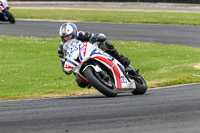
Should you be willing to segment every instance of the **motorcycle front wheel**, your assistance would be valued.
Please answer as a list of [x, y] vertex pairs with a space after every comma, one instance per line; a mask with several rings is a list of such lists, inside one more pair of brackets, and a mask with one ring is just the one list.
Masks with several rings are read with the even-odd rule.
[[[100, 77], [98, 73], [94, 71], [95, 70], [91, 67], [87, 67], [84, 72], [83, 72], [86, 78], [94, 88], [95, 88], [100, 92], [106, 96], [109, 97], [113, 97], [117, 96], [118, 92], [116, 86], [115, 88], [114, 81], [113, 82], [112, 78], [108, 78], [108, 80], [104, 80]], [[105, 75], [108, 76], [110, 75]]]
[[14, 24], [15, 23], [15, 19], [13, 15], [12, 16], [12, 12], [11, 14], [8, 10], [6, 14], [8, 18], [8, 21], [12, 24]]

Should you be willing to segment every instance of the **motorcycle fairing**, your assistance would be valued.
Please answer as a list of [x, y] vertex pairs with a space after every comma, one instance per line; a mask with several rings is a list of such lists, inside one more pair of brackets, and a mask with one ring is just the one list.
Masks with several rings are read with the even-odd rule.
[[83, 59], [84, 56], [85, 58], [87, 47], [87, 42], [83, 42], [82, 45], [79, 45], [79, 60], [82, 61]]
[[[83, 42], [85, 43], [78, 44], [78, 49], [72, 50], [70, 50], [72, 51], [67, 53], [69, 54], [68, 57], [69, 57], [65, 63], [64, 68], [65, 71], [70, 72], [74, 71], [75, 72], [81, 68], [82, 62], [84, 62], [92, 58], [92, 59], [96, 60], [104, 65], [109, 69], [111, 70], [114, 76], [115, 85], [117, 89], [128, 88], [135, 88], [135, 82], [128, 82], [127, 78], [124, 75], [118, 66], [119, 65], [122, 65], [110, 55], [106, 53], [102, 50], [93, 45], [88, 45], [88, 42]], [[89, 84], [89, 83], [85, 77], [78, 72], [79, 73], [78, 76], [85, 82]], [[77, 60], [79, 57], [79, 62], [77, 62]], [[93, 66], [94, 69], [95, 67], [94, 65], [90, 65]], [[118, 65], [116, 65], [117, 63]]]
[[[86, 57], [88, 56], [100, 62], [109, 68], [110, 68], [114, 76], [115, 84], [115, 85], [117, 89], [121, 89], [122, 88], [121, 79], [121, 75], [118, 69], [119, 69], [114, 63], [110, 61], [113, 58], [113, 57], [102, 50], [100, 49], [94, 48], [95, 46], [92, 45], [93, 48], [88, 48], [87, 47], [87, 42], [85, 42], [84, 44], [84, 48], [85, 47], [83, 51], [82, 51]], [[108, 60], [109, 58], [110, 60]]]
[[110, 61], [106, 58], [102, 56], [98, 55], [100, 56], [96, 55], [98, 56], [93, 56], [93, 58], [99, 61], [110, 68], [112, 68], [112, 71], [115, 76], [114, 75], [115, 84], [117, 88], [117, 89], [121, 89], [122, 88], [121, 79], [121, 75], [117, 67], [114, 63]]

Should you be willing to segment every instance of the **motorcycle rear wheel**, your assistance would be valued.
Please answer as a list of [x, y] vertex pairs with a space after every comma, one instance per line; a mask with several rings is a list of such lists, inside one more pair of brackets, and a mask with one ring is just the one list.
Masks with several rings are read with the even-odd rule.
[[135, 82], [136, 88], [133, 92], [132, 90], [132, 94], [137, 95], [142, 95], [146, 93], [147, 89], [147, 84], [143, 77], [139, 74], [137, 70], [131, 66], [129, 66], [129, 69], [132, 69], [131, 74], [130, 72], [127, 76], [130, 80], [134, 80]]
[[146, 82], [140, 74], [139, 74], [133, 79], [135, 80], [136, 88], [132, 93], [132, 94], [136, 95], [140, 95], [145, 94], [147, 90], [147, 86]]
[[117, 89], [114, 84], [112, 80], [109, 81], [112, 82], [113, 85], [109, 87], [110, 86], [106, 85], [106, 83], [101, 82], [96, 75], [95, 72], [92, 67], [87, 67], [84, 72], [83, 72], [86, 78], [94, 88], [95, 88], [100, 92], [106, 96], [109, 97], [116, 97], [118, 93]]

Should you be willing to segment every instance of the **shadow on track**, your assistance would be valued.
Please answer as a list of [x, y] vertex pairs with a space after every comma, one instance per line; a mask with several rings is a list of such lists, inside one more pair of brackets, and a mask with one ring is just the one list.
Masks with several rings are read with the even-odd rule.
[[57, 99], [102, 99], [100, 98], [109, 99], [123, 97], [134, 97], [132, 96], [136, 97], [138, 95], [133, 95], [130, 93], [125, 93], [121, 94], [123, 93], [117, 95], [119, 96], [116, 97], [107, 97], [103, 95], [99, 94], [100, 95], [90, 95], [80, 96], [66, 97], [62, 97]]

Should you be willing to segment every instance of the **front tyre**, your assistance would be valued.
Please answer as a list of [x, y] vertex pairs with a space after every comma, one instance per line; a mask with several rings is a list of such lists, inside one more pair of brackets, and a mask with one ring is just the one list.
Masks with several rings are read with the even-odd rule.
[[16, 23], [15, 22], [15, 19], [13, 15], [12, 15], [8, 10], [6, 14], [8, 18], [8, 21], [12, 24]]
[[[109, 97], [113, 97], [117, 96], [118, 92], [117, 93], [117, 88], [115, 87], [114, 82], [112, 79], [113, 78], [108, 77], [110, 78], [107, 78], [107, 80], [101, 80], [104, 78], [100, 78], [99, 74], [97, 72], [96, 73], [92, 67], [87, 67], [84, 72], [83, 72], [86, 78], [94, 88], [95, 88], [100, 92], [106, 96]], [[105, 75], [108, 76], [110, 75]]]

